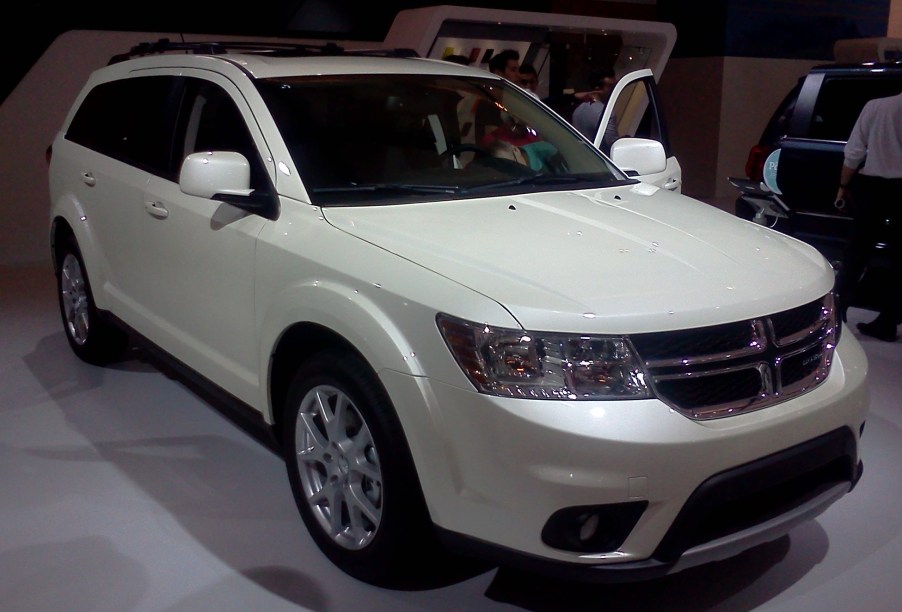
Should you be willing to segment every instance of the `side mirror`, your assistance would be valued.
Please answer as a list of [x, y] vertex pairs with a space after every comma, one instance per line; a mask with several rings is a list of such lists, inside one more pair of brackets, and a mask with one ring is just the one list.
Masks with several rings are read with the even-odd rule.
[[655, 140], [639, 138], [620, 138], [611, 145], [611, 159], [622, 171], [631, 176], [636, 175], [640, 176], [664, 172], [667, 167], [667, 160], [663, 145]]
[[250, 163], [241, 153], [222, 151], [192, 153], [185, 158], [180, 171], [179, 184], [181, 191], [189, 195], [210, 199], [216, 196], [249, 196], [253, 191], [250, 187]]

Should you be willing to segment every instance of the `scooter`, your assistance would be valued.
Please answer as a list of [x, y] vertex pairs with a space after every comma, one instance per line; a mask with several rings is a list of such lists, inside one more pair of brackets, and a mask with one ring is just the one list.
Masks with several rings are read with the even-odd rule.
[[762, 225], [782, 231], [788, 231], [790, 224], [790, 208], [780, 199], [779, 195], [764, 183], [748, 179], [736, 177], [729, 177], [728, 181], [741, 193], [736, 205], [736, 215]]
[[[729, 177], [728, 181], [741, 193], [736, 203], [736, 215], [787, 234], [793, 235], [793, 213], [777, 192], [765, 182], [759, 182], [745, 178]], [[863, 271], [856, 290], [856, 294], [850, 305], [867, 309], [877, 310], [887, 286], [893, 286], [888, 273], [890, 262], [888, 238], [876, 243], [873, 255]], [[828, 256], [826, 250], [822, 250], [837, 273], [842, 265], [841, 257], [835, 253], [833, 257]], [[841, 214], [849, 214], [849, 202], [841, 199], [834, 202], [834, 206]], [[770, 184], [775, 186], [774, 173], [767, 177]], [[887, 219], [887, 235], [890, 223]]]

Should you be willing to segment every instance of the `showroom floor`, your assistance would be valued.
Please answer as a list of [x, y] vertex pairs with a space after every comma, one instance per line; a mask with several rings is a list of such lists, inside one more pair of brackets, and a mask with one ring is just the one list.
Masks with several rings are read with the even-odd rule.
[[[300, 610], [676, 610], [897, 611], [902, 595], [902, 404], [902, 344], [861, 339], [870, 361], [873, 403], [861, 447], [866, 471], [858, 487], [816, 519], [781, 539], [725, 561], [650, 582], [614, 586], [569, 584], [493, 567], [450, 578], [442, 586], [418, 591], [387, 591], [355, 581], [331, 566], [314, 546], [298, 517], [280, 457], [176, 379], [164, 374], [140, 353], [114, 367], [96, 368], [78, 361], [68, 347], [59, 321], [50, 269], [42, 267], [0, 268], [0, 610], [11, 611]], [[856, 321], [871, 319], [873, 312], [850, 310], [850, 330]]]

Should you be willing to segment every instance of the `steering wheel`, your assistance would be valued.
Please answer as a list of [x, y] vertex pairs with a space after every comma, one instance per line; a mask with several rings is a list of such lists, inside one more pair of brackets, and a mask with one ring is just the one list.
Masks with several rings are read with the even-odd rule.
[[467, 151], [474, 152], [476, 157], [484, 157], [489, 155], [489, 152], [483, 147], [469, 143], [459, 143], [451, 146], [439, 155], [439, 160], [443, 166], [451, 157]]

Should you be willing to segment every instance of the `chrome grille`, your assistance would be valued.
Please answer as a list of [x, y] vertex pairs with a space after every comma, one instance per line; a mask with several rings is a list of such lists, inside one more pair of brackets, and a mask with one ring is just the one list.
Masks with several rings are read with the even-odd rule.
[[786, 311], [749, 320], [696, 329], [633, 335], [630, 339], [646, 367], [653, 390], [660, 399], [690, 418], [702, 420], [731, 416], [764, 408], [807, 392], [825, 380], [832, 361], [838, 330], [832, 293], [821, 299]]

